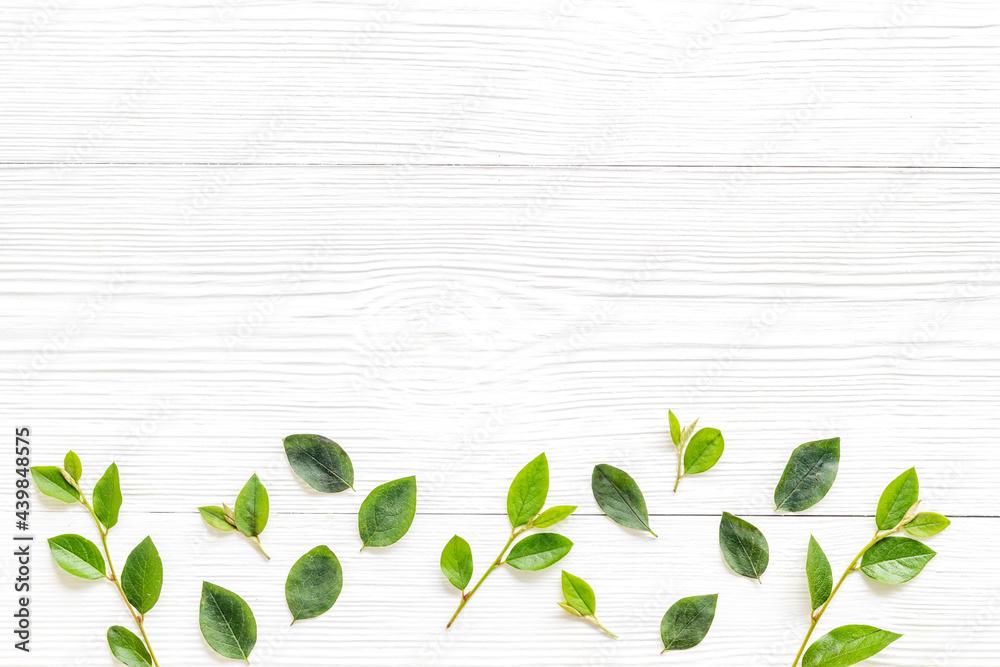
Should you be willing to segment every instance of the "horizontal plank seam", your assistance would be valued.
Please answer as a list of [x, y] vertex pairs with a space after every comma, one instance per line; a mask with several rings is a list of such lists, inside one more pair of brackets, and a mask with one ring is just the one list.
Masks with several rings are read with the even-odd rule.
[[763, 166], [752, 164], [641, 164], [549, 163], [426, 163], [417, 165], [393, 162], [375, 163], [273, 162], [216, 162], [212, 161], [156, 162], [70, 162], [48, 161], [0, 161], [0, 167], [221, 167], [316, 167], [339, 168], [373, 168], [394, 167], [419, 168], [524, 168], [547, 169], [572, 168], [581, 169], [704, 169], [708, 170], [731, 169], [751, 169], [758, 171], [785, 169], [817, 170], [826, 169], [846, 169], [880, 171], [904, 170], [917, 171], [931, 171], [939, 169], [962, 170], [1000, 170], [1000, 165], [884, 165], [824, 164], [810, 165], [780, 164]]

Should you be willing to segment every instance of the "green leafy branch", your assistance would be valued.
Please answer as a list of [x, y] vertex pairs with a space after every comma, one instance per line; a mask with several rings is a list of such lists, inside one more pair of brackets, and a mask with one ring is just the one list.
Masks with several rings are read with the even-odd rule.
[[266, 527], [269, 516], [269, 498], [266, 489], [255, 473], [243, 487], [236, 500], [235, 511], [226, 505], [200, 507], [199, 512], [207, 524], [219, 530], [226, 532], [237, 530], [247, 538], [266, 559], [270, 561], [270, 557], [264, 550], [261, 543], [260, 535]]
[[677, 470], [673, 492], [677, 492], [680, 481], [686, 475], [703, 473], [714, 467], [723, 454], [725, 444], [723, 436], [719, 430], [714, 428], [703, 428], [695, 432], [698, 419], [682, 429], [678, 420], [672, 411], [668, 411], [670, 436], [677, 452]]

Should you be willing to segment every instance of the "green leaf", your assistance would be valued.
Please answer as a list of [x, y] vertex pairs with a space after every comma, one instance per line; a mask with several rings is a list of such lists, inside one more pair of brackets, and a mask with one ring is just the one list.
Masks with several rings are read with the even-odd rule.
[[415, 477], [411, 476], [386, 483], [374, 489], [366, 498], [361, 505], [358, 516], [359, 534], [363, 543], [363, 548], [368, 546], [379, 547], [389, 546], [403, 537], [410, 527], [415, 516], [417, 487]]
[[299, 620], [317, 617], [329, 610], [335, 603], [342, 589], [343, 579], [341, 564], [333, 552], [326, 546], [321, 545], [314, 548], [301, 557], [292, 567], [286, 580], [285, 589], [286, 602], [293, 617], [292, 623]]
[[312, 488], [323, 493], [337, 493], [349, 488], [353, 491], [354, 471], [350, 458], [341, 446], [324, 436], [311, 434], [288, 435], [283, 441], [285, 452], [293, 471]]
[[116, 659], [129, 667], [152, 667], [152, 659], [146, 647], [141, 639], [131, 631], [121, 626], [111, 626], [107, 632], [107, 639], [111, 652]]
[[245, 485], [239, 494], [235, 506], [235, 516], [236, 526], [239, 531], [249, 537], [255, 537], [261, 534], [266, 526], [269, 514], [269, 498], [266, 490], [255, 473]]
[[526, 537], [514, 545], [505, 562], [516, 569], [535, 571], [544, 569], [556, 563], [569, 553], [573, 544], [567, 537], [554, 533], [540, 533]]
[[761, 531], [751, 524], [725, 511], [721, 520], [719, 533], [720, 545], [725, 560], [734, 571], [743, 576], [760, 580], [761, 575], [765, 572], [769, 561], [769, 550], [767, 542]]
[[538, 528], [549, 527], [569, 517], [577, 508], [576, 506], [561, 505], [552, 507], [541, 513], [532, 523], [533, 527]]
[[154, 607], [160, 595], [163, 581], [163, 569], [161, 559], [152, 539], [148, 536], [129, 554], [121, 574], [121, 584], [129, 603], [143, 615]]
[[920, 512], [911, 522], [905, 525], [905, 531], [916, 537], [929, 537], [940, 533], [950, 525], [950, 520], [944, 516], [940, 514], [932, 512]]
[[467, 541], [456, 534], [445, 546], [440, 557], [440, 568], [449, 581], [458, 589], [462, 591], [466, 588], [471, 580], [473, 569], [473, 560], [471, 548]]
[[225, 511], [222, 507], [214, 506], [207, 506], [198, 508], [201, 515], [207, 524], [215, 528], [224, 531], [232, 531], [237, 529], [227, 520]]
[[200, 629], [206, 641], [212, 649], [224, 657], [247, 661], [257, 639], [257, 627], [253, 613], [248, 604], [237, 594], [205, 581], [203, 584], [199, 617]]
[[507, 497], [507, 512], [513, 528], [527, 523], [542, 510], [549, 488], [549, 473], [546, 455], [542, 453], [518, 472], [510, 486]]
[[660, 632], [664, 647], [663, 651], [674, 650], [685, 650], [695, 647], [704, 639], [711, 627], [716, 611], [718, 594], [695, 596], [680, 599], [668, 610], [661, 621]]
[[93, 496], [94, 511], [101, 523], [109, 530], [118, 522], [120, 508], [122, 504], [122, 496], [120, 488], [119, 472], [116, 464], [112, 463], [95, 486]]
[[105, 561], [98, 547], [91, 541], [79, 535], [73, 534], [65, 534], [48, 539], [48, 543], [53, 557], [57, 564], [67, 572], [81, 578], [92, 580], [98, 579], [106, 576]]
[[66, 503], [77, 502], [80, 498], [79, 491], [75, 488], [64, 478], [62, 469], [56, 466], [37, 466], [30, 468], [36, 488], [43, 494]]
[[681, 428], [678, 420], [672, 410], [668, 410], [670, 435], [672, 441], [675, 446], [679, 446], [681, 441]]
[[829, 598], [832, 592], [833, 581], [832, 568], [825, 554], [815, 538], [811, 536], [809, 542], [806, 565], [806, 570], [812, 606], [814, 611], [824, 604]]
[[564, 570], [562, 573], [562, 589], [567, 604], [583, 616], [593, 616], [596, 612], [596, 597], [592, 588], [586, 581], [569, 573]]
[[69, 451], [64, 458], [64, 468], [72, 477], [76, 482], [80, 481], [82, 474], [82, 463], [78, 455], [74, 451]]
[[617, 523], [628, 528], [647, 531], [656, 536], [649, 526], [647, 509], [643, 495], [633, 478], [622, 470], [606, 464], [596, 465], [592, 475], [592, 489], [595, 500], [608, 517]]
[[792, 453], [774, 492], [774, 502], [777, 510], [800, 512], [813, 506], [825, 497], [835, 481], [839, 467], [840, 453], [840, 437], [805, 443], [796, 448]]
[[898, 584], [906, 582], [917, 576], [931, 559], [935, 556], [936, 552], [922, 543], [907, 537], [888, 537], [881, 540], [867, 550], [861, 560], [861, 571], [871, 578], [889, 584]]
[[878, 503], [876, 515], [876, 523], [879, 530], [889, 530], [895, 528], [904, 517], [912, 506], [917, 502], [919, 493], [919, 483], [915, 468], [910, 468], [890, 483], [883, 492]]
[[850, 625], [838, 627], [814, 642], [806, 652], [802, 663], [802, 667], [848, 667], [874, 656], [903, 635], [885, 631], [868, 625]]
[[722, 456], [724, 448], [724, 440], [720, 430], [712, 428], [702, 428], [691, 438], [684, 452], [684, 474], [696, 474], [704, 472], [712, 468]]

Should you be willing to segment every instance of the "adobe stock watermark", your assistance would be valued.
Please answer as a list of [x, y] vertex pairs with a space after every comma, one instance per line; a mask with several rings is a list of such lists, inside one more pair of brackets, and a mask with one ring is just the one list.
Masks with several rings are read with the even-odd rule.
[[12, 35], [7, 35], [8, 47], [13, 53], [18, 53], [44, 32], [50, 28], [63, 8], [64, 1], [58, 0], [42, 0], [29, 16], [22, 19], [18, 27]]

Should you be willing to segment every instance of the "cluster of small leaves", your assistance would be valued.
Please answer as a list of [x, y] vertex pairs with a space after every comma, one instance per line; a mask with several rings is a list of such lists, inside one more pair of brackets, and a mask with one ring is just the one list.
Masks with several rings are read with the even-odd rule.
[[235, 511], [225, 504], [218, 506], [200, 506], [199, 511], [206, 523], [215, 528], [224, 531], [238, 531], [250, 541], [266, 559], [270, 560], [270, 556], [264, 551], [259, 537], [266, 527], [269, 516], [269, 499], [266, 489], [255, 473], [243, 487], [238, 496], [235, 505]]
[[558, 603], [560, 607], [572, 615], [582, 618], [591, 623], [612, 637], [617, 639], [617, 636], [602, 624], [596, 617], [596, 596], [591, 586], [583, 579], [562, 570], [562, 590], [566, 601]]
[[723, 436], [719, 430], [714, 428], [703, 428], [695, 432], [698, 419], [682, 429], [678, 419], [673, 412], [669, 410], [668, 415], [671, 440], [677, 450], [678, 464], [675, 484], [673, 489], [676, 494], [681, 479], [686, 475], [703, 473], [715, 466], [723, 454], [725, 445]]

